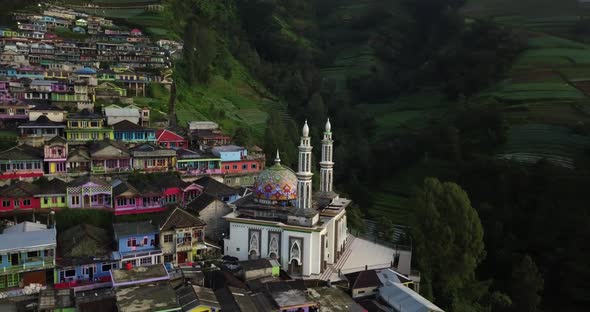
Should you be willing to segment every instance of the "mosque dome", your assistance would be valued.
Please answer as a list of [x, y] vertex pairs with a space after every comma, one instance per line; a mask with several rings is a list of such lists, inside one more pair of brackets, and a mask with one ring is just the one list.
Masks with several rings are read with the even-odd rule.
[[255, 201], [261, 203], [276, 204], [280, 202], [287, 202], [297, 200], [297, 175], [289, 168], [280, 164], [280, 160], [277, 152], [277, 158], [274, 165], [263, 170], [258, 176], [253, 186], [253, 194]]

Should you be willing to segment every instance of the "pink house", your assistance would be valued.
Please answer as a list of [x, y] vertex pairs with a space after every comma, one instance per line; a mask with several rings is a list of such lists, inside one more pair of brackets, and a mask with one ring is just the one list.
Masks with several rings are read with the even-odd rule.
[[187, 204], [202, 193], [203, 188], [199, 185], [193, 183], [185, 182], [173, 174], [154, 174], [152, 175], [142, 175], [140, 179], [135, 179], [131, 178], [131, 181], [126, 181], [116, 180], [112, 183], [114, 200], [113, 204], [115, 215], [134, 214], [165, 211], [168, 205], [179, 205], [183, 206]]
[[44, 149], [44, 162], [48, 164], [47, 166], [49, 174], [57, 174], [66, 173], [66, 163], [68, 155], [68, 146], [67, 141], [63, 138], [59, 136], [54, 136], [53, 138], [46, 142]]

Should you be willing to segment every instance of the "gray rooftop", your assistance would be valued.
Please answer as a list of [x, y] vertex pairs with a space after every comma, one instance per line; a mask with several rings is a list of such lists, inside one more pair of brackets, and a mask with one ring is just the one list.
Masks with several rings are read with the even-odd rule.
[[398, 308], [400, 311], [415, 312], [444, 312], [444, 311], [411, 289], [401, 284], [392, 283], [393, 284], [379, 288], [379, 296], [391, 306]]
[[169, 276], [163, 264], [135, 267], [129, 270], [125, 269], [121, 269], [111, 270], [111, 275], [114, 288], [115, 287], [120, 286], [124, 286], [136, 284], [156, 282], [157, 281], [168, 280]]
[[117, 305], [120, 312], [167, 311], [174, 311], [179, 309], [180, 307], [177, 301], [175, 292], [171, 286], [167, 283], [157, 284], [159, 283], [151, 283], [149, 284], [133, 286], [121, 288], [116, 291]]
[[119, 238], [130, 235], [146, 234], [150, 233], [154, 233], [159, 231], [157, 226], [148, 221], [142, 221], [144, 222], [121, 223], [117, 223], [113, 224], [114, 233], [117, 238]]
[[48, 229], [43, 225], [37, 225], [31, 222], [24, 224], [18, 224], [12, 227], [5, 229], [3, 234], [0, 235], [0, 254], [5, 254], [11, 251], [19, 250], [20, 251], [37, 250], [45, 248], [56, 248], [56, 228]]

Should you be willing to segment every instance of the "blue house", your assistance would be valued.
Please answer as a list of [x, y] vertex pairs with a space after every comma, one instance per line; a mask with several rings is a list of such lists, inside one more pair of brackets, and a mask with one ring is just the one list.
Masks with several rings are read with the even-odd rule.
[[0, 77], [16, 78], [17, 74], [17, 72], [16, 68], [5, 67], [1, 67], [3, 68], [0, 68]]
[[66, 230], [60, 234], [58, 241], [58, 256], [56, 260], [56, 272], [54, 281], [56, 285], [75, 282], [76, 284], [97, 283], [110, 282], [110, 270], [120, 267], [118, 261], [112, 259], [112, 240], [108, 232], [101, 228], [86, 224], [80, 224]]
[[234, 145], [227, 145], [223, 146], [216, 146], [211, 149], [212, 154], [218, 157], [220, 157], [222, 162], [234, 161], [238, 161], [242, 160], [246, 157], [248, 153], [246, 148]]
[[113, 124], [114, 134], [114, 139], [127, 143], [156, 143], [156, 129], [145, 128], [128, 120], [124, 120], [117, 123]]
[[162, 252], [158, 246], [159, 230], [157, 226], [148, 221], [141, 222], [125, 223], [117, 223], [113, 224], [115, 242], [118, 247], [118, 251], [113, 252], [113, 258], [119, 261], [122, 267], [130, 263], [134, 266], [146, 266], [161, 263]]
[[8, 288], [24, 287], [31, 283], [38, 283], [43, 285], [47, 285], [49, 279], [51, 283], [55, 264], [56, 236], [56, 232], [55, 228], [49, 228], [45, 225], [31, 222], [25, 222], [6, 228], [0, 236], [0, 290]]

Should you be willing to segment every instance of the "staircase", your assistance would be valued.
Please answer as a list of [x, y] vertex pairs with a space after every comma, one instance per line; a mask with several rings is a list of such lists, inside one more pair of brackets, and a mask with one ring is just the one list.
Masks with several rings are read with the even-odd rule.
[[319, 279], [325, 281], [329, 281], [333, 274], [337, 274], [338, 270], [342, 269], [348, 258], [352, 252], [352, 248], [350, 248], [355, 238], [352, 234], [348, 234], [347, 239], [343, 253], [335, 264], [331, 264], [327, 265], [326, 269], [319, 277]]

